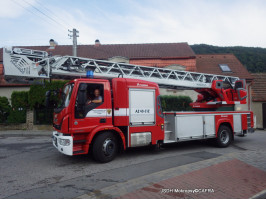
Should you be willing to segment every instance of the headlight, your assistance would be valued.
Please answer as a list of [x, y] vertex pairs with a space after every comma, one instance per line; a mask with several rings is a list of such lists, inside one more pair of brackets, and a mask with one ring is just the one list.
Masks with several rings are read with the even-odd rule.
[[69, 146], [70, 144], [70, 140], [68, 139], [63, 139], [59, 138], [59, 144], [63, 146]]

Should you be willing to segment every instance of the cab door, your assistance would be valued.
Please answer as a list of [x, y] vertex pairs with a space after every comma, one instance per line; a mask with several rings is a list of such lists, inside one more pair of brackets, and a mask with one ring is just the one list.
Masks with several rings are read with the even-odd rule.
[[[96, 83], [79, 83], [74, 110], [74, 120], [71, 120], [72, 133], [88, 133], [93, 129], [98, 126], [107, 125], [112, 122], [112, 115], [110, 95], [110, 86], [108, 82]], [[98, 103], [93, 103], [94, 101], [101, 99], [102, 101]], [[78, 99], [80, 98], [84, 99], [81, 101]], [[98, 94], [95, 93], [100, 93]]]

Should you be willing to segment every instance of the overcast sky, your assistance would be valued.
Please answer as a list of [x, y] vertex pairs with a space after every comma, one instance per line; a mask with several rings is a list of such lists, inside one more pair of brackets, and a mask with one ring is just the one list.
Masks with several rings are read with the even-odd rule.
[[29, 45], [48, 45], [49, 40], [53, 38], [60, 44], [71, 44], [72, 42], [68, 37], [68, 29], [77, 28], [79, 32], [78, 44], [93, 44], [96, 38], [103, 44], [128, 43], [152, 43], [175, 42], [187, 42], [190, 44], [199, 44], [203, 43], [207, 44], [223, 46], [239, 46], [266, 47], [266, 0], [0, 0], [0, 46]]

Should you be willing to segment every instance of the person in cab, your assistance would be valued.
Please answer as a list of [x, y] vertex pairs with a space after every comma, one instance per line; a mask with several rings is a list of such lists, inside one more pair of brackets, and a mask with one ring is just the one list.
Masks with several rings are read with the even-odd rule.
[[87, 102], [87, 105], [94, 103], [94, 104], [98, 104], [102, 103], [102, 96], [100, 94], [100, 90], [99, 89], [95, 89], [94, 92], [94, 98], [91, 100], [90, 98]]

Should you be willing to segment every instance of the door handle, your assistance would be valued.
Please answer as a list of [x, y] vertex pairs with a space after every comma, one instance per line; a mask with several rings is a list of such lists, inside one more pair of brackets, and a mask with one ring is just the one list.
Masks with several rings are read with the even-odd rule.
[[101, 120], [100, 118], [100, 123], [106, 123], [106, 118], [102, 118]]

